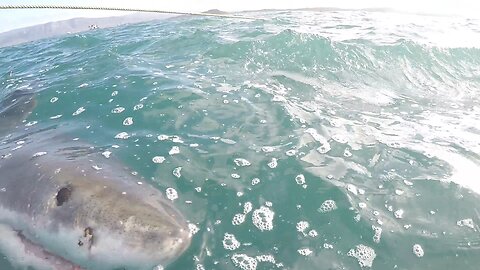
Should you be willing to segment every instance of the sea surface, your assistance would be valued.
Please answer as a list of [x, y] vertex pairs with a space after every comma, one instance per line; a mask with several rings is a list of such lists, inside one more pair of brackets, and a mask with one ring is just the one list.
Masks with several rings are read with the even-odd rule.
[[[169, 189], [168, 196], [191, 223], [193, 238], [191, 247], [166, 269], [480, 269], [480, 20], [466, 18], [363, 11], [272, 11], [245, 13], [265, 20], [183, 17], [85, 32], [0, 49], [0, 99], [16, 90], [35, 91], [37, 106], [23, 123], [26, 129], [54, 125], [75, 137], [107, 150], [140, 177], [162, 191]], [[4, 257], [0, 262], [2, 270], [12, 269]]]

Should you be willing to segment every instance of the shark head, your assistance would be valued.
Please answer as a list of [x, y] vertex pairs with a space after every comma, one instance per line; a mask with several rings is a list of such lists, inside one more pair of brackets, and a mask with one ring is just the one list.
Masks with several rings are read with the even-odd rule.
[[[58, 222], [54, 225], [48, 222], [53, 230], [71, 237], [60, 237], [64, 239], [70, 239], [71, 243], [67, 245], [75, 257], [74, 253], [82, 254], [86, 253], [90, 262], [111, 267], [128, 267], [144, 269], [158, 265], [167, 265], [181, 255], [190, 246], [190, 235], [187, 222], [171, 202], [165, 199], [159, 191], [145, 183], [139, 186], [136, 182], [107, 178], [105, 173], [94, 173], [90, 175], [74, 175], [76, 180], [71, 180], [72, 172], [71, 170], [67, 181], [61, 180], [62, 186], [52, 195], [48, 205], [49, 220]], [[55, 178], [63, 176], [59, 173]]]

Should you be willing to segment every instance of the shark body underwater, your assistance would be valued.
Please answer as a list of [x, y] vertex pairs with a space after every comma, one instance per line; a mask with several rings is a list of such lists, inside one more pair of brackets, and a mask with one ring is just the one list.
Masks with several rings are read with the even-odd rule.
[[98, 150], [88, 144], [66, 138], [58, 132], [57, 128], [27, 129], [22, 122], [36, 104], [32, 95], [17, 91], [10, 94], [0, 105], [0, 253], [4, 255], [16, 269], [52, 269], [56, 270], [87, 269], [153, 269], [159, 265], [164, 266], [178, 258], [190, 245], [190, 236], [187, 222], [180, 212], [155, 188], [146, 183], [139, 185], [139, 179], [131, 174], [120, 162], [103, 157]]

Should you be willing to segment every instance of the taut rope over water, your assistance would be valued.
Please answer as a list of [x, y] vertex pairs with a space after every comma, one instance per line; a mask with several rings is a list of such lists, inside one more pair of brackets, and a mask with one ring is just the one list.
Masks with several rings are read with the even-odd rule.
[[9, 9], [60, 9], [83, 10], [93, 10], [116, 11], [123, 11], [142, 12], [146, 12], [168, 14], [180, 15], [203, 16], [213, 17], [228, 18], [238, 19], [261, 20], [265, 20], [262, 18], [250, 17], [244, 16], [240, 16], [224, 14], [204, 13], [187, 12], [171, 11], [152, 9], [131, 8], [117, 7], [88, 6], [66, 5], [43, 5], [31, 4], [29, 5], [0, 5], [0, 10]]

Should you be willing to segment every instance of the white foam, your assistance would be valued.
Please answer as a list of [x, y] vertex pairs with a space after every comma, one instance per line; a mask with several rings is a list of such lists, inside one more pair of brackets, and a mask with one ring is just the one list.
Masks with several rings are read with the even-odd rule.
[[355, 249], [350, 249], [347, 254], [348, 256], [353, 257], [357, 259], [359, 264], [362, 268], [365, 267], [372, 267], [373, 262], [376, 256], [376, 254], [373, 248], [360, 244], [355, 247]]
[[112, 110], [111, 112], [116, 114], [121, 113], [126, 109], [123, 107], [117, 107], [113, 109]]
[[268, 231], [273, 229], [273, 225], [274, 213], [271, 209], [265, 206], [261, 206], [260, 208], [253, 211], [252, 218], [253, 223], [259, 230], [263, 231], [268, 230]]
[[296, 183], [299, 185], [304, 185], [305, 183], [305, 176], [302, 174], [300, 174], [296, 176], [295, 179]]
[[306, 256], [310, 256], [308, 255], [312, 254], [312, 250], [311, 250], [308, 248], [304, 248], [302, 249], [298, 249], [297, 252], [301, 255]]
[[414, 254], [418, 257], [419, 257], [419, 258], [424, 256], [424, 251], [422, 247], [418, 244], [414, 244], [412, 250]]
[[222, 243], [223, 241], [223, 247], [227, 250], [235, 250], [240, 247], [240, 243], [233, 234], [225, 233], [224, 236]]
[[176, 177], [179, 178], [181, 177], [181, 173], [182, 167], [177, 167], [173, 170], [172, 174]]
[[80, 114], [84, 112], [85, 110], [85, 108], [83, 107], [78, 108], [72, 115], [75, 116]]
[[468, 219], [458, 220], [456, 224], [461, 227], [465, 227], [464, 226], [472, 229], [475, 230], [475, 222], [474, 224], [473, 219], [469, 218]]
[[115, 136], [116, 139], [127, 139], [131, 136], [126, 132], [123, 132], [119, 133], [116, 135]]
[[166, 191], [166, 196], [169, 200], [174, 201], [176, 199], [178, 199], [178, 195], [177, 191], [173, 188], [167, 188]]
[[236, 226], [241, 224], [244, 223], [244, 222], [246, 218], [245, 214], [237, 213], [239, 214], [235, 214], [232, 220], [232, 224]]
[[173, 146], [169, 152], [169, 155], [173, 155], [181, 153], [180, 152], [180, 150], [178, 146]]
[[269, 167], [272, 168], [272, 169], [277, 167], [278, 163], [277, 159], [276, 158], [272, 158], [270, 162], [268, 164]]
[[332, 211], [336, 209], [337, 209], [337, 207], [335, 201], [331, 200], [327, 200], [323, 202], [318, 210], [319, 212], [324, 213]]
[[165, 157], [161, 156], [156, 156], [152, 158], [152, 162], [157, 164], [161, 164], [162, 163], [166, 160]]
[[250, 213], [252, 210], [252, 203], [250, 202], [245, 202], [244, 207], [243, 213], [246, 214]]
[[124, 119], [123, 124], [123, 125], [128, 126], [132, 125], [133, 123], [133, 119], [132, 117], [128, 117]]
[[242, 167], [246, 166], [250, 166], [251, 164], [248, 160], [241, 158], [236, 158], [234, 161], [237, 166]]
[[231, 258], [231, 259], [235, 266], [243, 270], [255, 270], [257, 267], [258, 262], [257, 261], [255, 258], [248, 256], [245, 254], [234, 254]]

